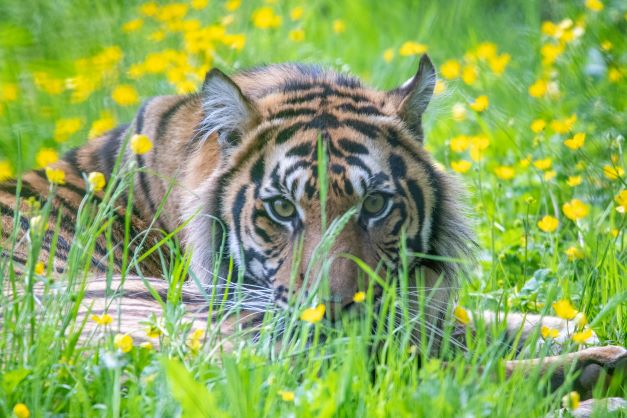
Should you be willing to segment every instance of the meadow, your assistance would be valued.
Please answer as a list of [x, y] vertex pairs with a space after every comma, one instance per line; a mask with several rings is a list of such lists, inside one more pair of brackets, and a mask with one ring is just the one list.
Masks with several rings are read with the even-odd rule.
[[[539, 330], [522, 352], [531, 357], [546, 354], [558, 343], [567, 351], [589, 344], [592, 329], [602, 344], [627, 345], [627, 188], [625, 142], [627, 127], [627, 4], [618, 0], [537, 1], [456, 0], [452, 1], [300, 0], [159, 2], [66, 0], [7, 0], [0, 3], [0, 180], [12, 179], [27, 170], [51, 165], [65, 152], [122, 123], [130, 121], [142, 100], [151, 96], [195, 92], [213, 65], [228, 73], [260, 64], [288, 61], [318, 63], [355, 74], [379, 89], [395, 87], [414, 75], [420, 55], [427, 52], [436, 65], [439, 77], [434, 98], [425, 117], [426, 146], [443, 166], [459, 175], [468, 190], [470, 212], [480, 245], [477, 264], [461, 286], [456, 320], [463, 320], [464, 311], [497, 310], [561, 315], [557, 301], [568, 301], [588, 322], [555, 342], [550, 329]], [[443, 349], [443, 356], [416, 363], [429, 347], [414, 347], [404, 330], [379, 329], [375, 336], [382, 352], [373, 357], [367, 337], [376, 313], [338, 329], [323, 320], [303, 321], [296, 315], [287, 321], [302, 336], [313, 331], [313, 340], [296, 339], [277, 350], [271, 330], [254, 344], [244, 335], [233, 337], [233, 353], [215, 353], [216, 335], [185, 325], [179, 294], [173, 289], [160, 318], [145, 318], [150, 345], [119, 338], [102, 317], [84, 319], [103, 322], [87, 343], [77, 343], [83, 325], [74, 308], [81, 295], [57, 295], [54, 286], [88, 280], [79, 249], [75, 250], [75, 267], [59, 278], [46, 266], [31, 264], [25, 276], [16, 276], [5, 258], [0, 261], [0, 288], [26, 288], [19, 297], [0, 296], [0, 417], [122, 416], [249, 417], [412, 416], [539, 417], [560, 408], [569, 388], [549, 392], [547, 379], [539, 374], [504, 379], [499, 359], [514, 358], [515, 350], [480, 333], [468, 352]], [[189, 259], [182, 253], [163, 273], [175, 290], [185, 275]], [[76, 242], [76, 248], [94, 232], [86, 210]], [[33, 283], [43, 284], [51, 296], [43, 301], [33, 295]], [[372, 299], [362, 301], [368, 313]], [[626, 397], [624, 387], [613, 395]]]

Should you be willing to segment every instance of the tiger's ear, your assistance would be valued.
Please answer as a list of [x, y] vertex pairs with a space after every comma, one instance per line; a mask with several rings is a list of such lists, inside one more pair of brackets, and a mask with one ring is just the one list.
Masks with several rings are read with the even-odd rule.
[[433, 94], [436, 82], [436, 73], [432, 62], [426, 54], [421, 57], [417, 73], [409, 80], [401, 86], [388, 93], [398, 102], [398, 114], [413, 134], [423, 143], [422, 116], [428, 105]]
[[252, 127], [258, 120], [259, 114], [254, 105], [242, 92], [235, 82], [218, 69], [214, 68], [207, 73], [201, 91], [203, 110], [203, 119], [201, 127], [203, 137], [207, 138], [213, 134], [217, 134], [219, 143], [224, 151], [238, 145], [244, 133]]

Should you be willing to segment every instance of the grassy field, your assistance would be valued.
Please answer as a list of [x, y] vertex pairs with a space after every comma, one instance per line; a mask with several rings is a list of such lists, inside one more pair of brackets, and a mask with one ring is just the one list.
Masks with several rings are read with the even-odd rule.
[[[69, 0], [5, 0], [0, 7], [0, 181], [32, 168], [48, 166], [63, 152], [131, 118], [142, 99], [156, 95], [195, 91], [212, 65], [229, 72], [259, 64], [286, 61], [316, 62], [356, 74], [379, 88], [394, 88], [416, 73], [418, 57], [426, 50], [436, 64], [440, 78], [426, 121], [426, 145], [441, 164], [459, 173], [470, 191], [472, 214], [481, 247], [478, 266], [460, 288], [460, 305], [471, 311], [485, 309], [553, 314], [552, 301], [566, 300], [583, 313], [603, 344], [627, 345], [626, 159], [624, 154], [627, 112], [627, 5], [617, 0], [499, 2], [494, 0], [410, 1], [345, 0], [279, 1], [193, 0], [189, 3]], [[417, 357], [427, 347], [413, 347], [402, 329], [394, 335], [381, 329], [376, 343], [383, 347], [375, 360], [364, 338], [374, 315], [335, 330], [323, 321], [310, 325], [291, 317], [290, 322], [304, 333], [329, 334], [334, 338], [293, 341], [276, 352], [271, 332], [255, 344], [235, 338], [235, 352], [210, 356], [215, 336], [199, 348], [200, 334], [185, 325], [175, 291], [164, 310], [159, 350], [137, 344], [124, 347], [103, 325], [88, 345], [75, 343], [80, 330], [71, 296], [50, 297], [39, 310], [30, 285], [42, 282], [52, 293], [54, 283], [87, 279], [76, 254], [77, 264], [66, 277], [54, 278], [47, 272], [36, 274], [34, 264], [25, 278], [14, 276], [5, 261], [0, 264], [0, 288], [27, 285], [25, 294], [15, 299], [0, 294], [0, 416], [74, 416], [348, 416], [428, 416], [519, 417], [541, 416], [560, 407], [566, 388], [550, 394], [546, 378], [515, 376], [507, 381], [500, 376], [498, 359], [515, 355], [506, 346], [479, 336], [470, 353], [448, 352], [416, 368]], [[176, 284], [185, 275], [186, 259], [181, 256], [165, 275]], [[537, 335], [525, 350], [530, 355], [546, 353], [552, 343]], [[78, 244], [90, 238], [90, 223], [85, 214]], [[565, 349], [575, 349], [578, 344], [566, 337]]]

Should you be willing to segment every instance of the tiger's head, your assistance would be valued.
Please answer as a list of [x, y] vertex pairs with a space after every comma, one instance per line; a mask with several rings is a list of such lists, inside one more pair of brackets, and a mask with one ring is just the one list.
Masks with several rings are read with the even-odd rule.
[[[427, 285], [440, 281], [444, 298], [450, 297], [460, 266], [455, 260], [469, 256], [472, 238], [463, 213], [462, 195], [453, 178], [436, 165], [423, 146], [422, 116], [431, 98], [436, 80], [433, 64], [426, 55], [421, 58], [416, 76], [392, 91], [379, 91], [365, 86], [355, 78], [314, 67], [295, 64], [273, 65], [239, 73], [231, 79], [217, 69], [208, 73], [201, 93], [204, 120], [199, 127], [198, 153], [219, 149], [219, 166], [198, 187], [188, 215], [200, 205], [200, 214], [189, 224], [187, 238], [193, 250], [193, 271], [206, 283], [214, 283], [212, 267], [221, 241], [216, 229], [216, 219], [226, 234], [227, 253], [248, 282], [273, 291], [274, 303], [282, 305], [291, 292], [306, 291], [316, 280], [314, 276], [326, 261], [330, 302], [336, 312], [351, 304], [355, 293], [366, 288], [367, 280], [361, 280], [358, 265], [344, 254], [352, 254], [374, 269], [384, 267], [394, 270], [400, 262], [399, 255], [403, 236], [413, 270], [421, 267], [427, 274]], [[309, 265], [324, 238], [323, 218], [329, 223], [342, 219], [328, 253], [330, 257], [312, 269]], [[326, 205], [322, 205], [319, 149], [325, 151]]]

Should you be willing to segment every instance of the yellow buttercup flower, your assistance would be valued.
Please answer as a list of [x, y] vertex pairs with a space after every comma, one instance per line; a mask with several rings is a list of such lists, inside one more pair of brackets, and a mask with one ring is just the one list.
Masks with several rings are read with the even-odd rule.
[[527, 168], [531, 164], [532, 158], [532, 156], [530, 155], [526, 155], [528, 156], [519, 161], [519, 165], [523, 168]]
[[569, 148], [573, 150], [579, 149], [580, 148], [584, 145], [586, 134], [584, 133], [576, 133], [573, 137], [564, 141], [564, 144]]
[[542, 231], [551, 233], [555, 231], [559, 225], [559, 223], [558, 219], [549, 215], [545, 215], [540, 221], [538, 221], [537, 225]]
[[104, 188], [106, 184], [106, 180], [104, 174], [100, 172], [91, 172], [88, 176], [88, 181], [93, 191], [96, 192], [100, 191]]
[[481, 134], [476, 136], [470, 137], [470, 148], [469, 152], [472, 160], [478, 162], [482, 160], [484, 155], [484, 151], [488, 148], [490, 144], [490, 139], [485, 135]]
[[573, 261], [584, 258], [584, 252], [579, 248], [575, 246], [572, 246], [565, 250], [566, 257], [567, 256], [568, 261]]
[[147, 341], [140, 343], [140, 348], [144, 349], [148, 351], [150, 351], [154, 349], [154, 347], [152, 343], [148, 341]]
[[483, 60], [487, 60], [496, 56], [497, 52], [497, 47], [494, 43], [490, 42], [484, 42], [479, 44], [476, 50], [476, 55], [479, 59]]
[[137, 18], [129, 21], [122, 25], [122, 31], [126, 33], [129, 33], [137, 30], [141, 28], [143, 24], [143, 20], [139, 18]]
[[573, 187], [575, 187], [581, 184], [582, 182], [582, 177], [580, 176], [569, 176], [567, 180], [567, 182], [568, 186]]
[[468, 136], [464, 135], [459, 135], [452, 138], [450, 143], [450, 147], [452, 151], [459, 153], [464, 152], [470, 145], [470, 141]]
[[557, 174], [555, 170], [549, 170], [544, 173], [543, 177], [545, 181], [549, 181], [556, 177]]
[[541, 25], [541, 31], [544, 35], [553, 37], [557, 33], [558, 27], [553, 22], [549, 21], [543, 21]]
[[92, 321], [99, 325], [104, 326], [111, 324], [113, 322], [113, 318], [108, 314], [104, 313], [106, 314], [99, 315], [95, 315], [95, 314], [91, 316]]
[[616, 166], [605, 165], [603, 168], [603, 173], [605, 177], [611, 180], [616, 180], [624, 175], [624, 169], [620, 167]]
[[544, 44], [541, 48], [540, 52], [542, 57], [542, 63], [545, 65], [549, 65], [556, 61], [556, 60], [564, 51], [564, 46], [561, 44], [553, 44], [547, 43], [549, 44]]
[[530, 86], [529, 85], [528, 91], [529, 95], [535, 98], [542, 97], [547, 94], [548, 88], [548, 82], [545, 80], [541, 79], [536, 81]]
[[63, 170], [50, 167], [46, 167], [45, 171], [46, 175], [47, 178], [50, 183], [58, 185], [64, 185], [65, 183], [65, 173]]
[[550, 158], [546, 158], [544, 159], [534, 160], [533, 164], [537, 169], [542, 170], [547, 170], [551, 168], [552, 164], [552, 159]]
[[573, 199], [570, 201], [565, 203], [562, 207], [563, 213], [564, 211], [565, 216], [574, 221], [584, 218], [589, 212], [589, 206], [580, 200], [578, 199]]
[[577, 332], [573, 333], [572, 338], [573, 341], [578, 344], [585, 344], [589, 339], [593, 337], [593, 331], [588, 328], [580, 332]]
[[95, 120], [92, 124], [90, 130], [88, 134], [88, 138], [91, 139], [95, 138], [111, 130], [117, 126], [117, 122], [114, 116], [108, 112], [102, 112], [99, 119]]
[[563, 319], [567, 320], [571, 320], [575, 318], [578, 312], [571, 304], [568, 300], [564, 299], [556, 302], [551, 305], [555, 311], [557, 316]]
[[459, 77], [461, 72], [461, 65], [458, 60], [451, 59], [446, 61], [441, 65], [440, 70], [440, 74], [446, 79], [453, 79]]
[[300, 29], [295, 29], [290, 31], [288, 34], [288, 39], [294, 42], [300, 42], [304, 40], [305, 38], [305, 34], [304, 30], [299, 28]]
[[498, 76], [502, 75], [511, 59], [511, 55], [506, 53], [497, 56], [489, 59], [489, 65], [492, 71]]
[[127, 353], [131, 351], [133, 347], [133, 339], [130, 335], [126, 334], [117, 334], [114, 338], [114, 344], [118, 349], [124, 353]]
[[384, 61], [389, 63], [390, 62], [393, 60], [394, 56], [394, 50], [393, 48], [389, 48], [384, 51], [383, 56]]
[[229, 0], [225, 3], [225, 7], [227, 11], [234, 11], [238, 9], [241, 5], [241, 0]]
[[205, 334], [204, 335], [204, 330], [200, 329], [195, 329], [188, 337], [187, 344], [190, 349], [194, 352], [196, 352], [201, 348], [202, 344], [202, 340]]
[[0, 182], [2, 182], [11, 179], [13, 176], [13, 169], [12, 164], [8, 161], [4, 160], [0, 160]]
[[188, 11], [188, 7], [186, 4], [178, 3], [170, 3], [162, 6], [155, 17], [159, 20], [164, 22], [180, 20], [184, 18]]
[[324, 316], [326, 309], [325, 304], [320, 304], [313, 308], [308, 308], [304, 310], [300, 317], [300, 319], [306, 322], [312, 323], [316, 323], [320, 321]]
[[43, 275], [45, 272], [45, 265], [44, 263], [40, 261], [35, 264], [34, 271], [36, 275]]
[[298, 7], [294, 7], [290, 12], [290, 16], [291, 20], [296, 21], [300, 20], [302, 17], [304, 13], [304, 8], [299, 6]]
[[497, 177], [502, 180], [511, 180], [515, 175], [516, 174], [514, 168], [510, 166], [499, 166], [495, 167], [494, 172]]
[[470, 322], [470, 316], [467, 310], [463, 307], [459, 305], [457, 305], [454, 309], [453, 313], [456, 320], [463, 324], [469, 324]]
[[464, 160], [458, 160], [456, 161], [452, 161], [451, 164], [451, 168], [455, 171], [461, 174], [465, 173], [471, 169], [472, 165], [471, 161]]
[[13, 410], [13, 414], [17, 417], [15, 418], [29, 418], [30, 416], [30, 411], [28, 407], [24, 404], [22, 403], [18, 403], [14, 406]]
[[603, 10], [604, 6], [604, 4], [599, 0], [585, 0], [585, 6], [590, 10], [596, 12]]
[[340, 19], [337, 19], [333, 21], [333, 27], [332, 25], [333, 30], [336, 34], [343, 33], [346, 29], [346, 25], [344, 21]]
[[608, 79], [611, 83], [615, 83], [619, 81], [623, 78], [623, 73], [620, 68], [612, 67], [608, 70], [607, 76], [608, 74]]
[[295, 396], [294, 392], [290, 391], [280, 390], [278, 393], [282, 400], [286, 402], [293, 402], [295, 398]]
[[531, 129], [533, 133], [538, 133], [544, 130], [546, 126], [546, 121], [545, 121], [541, 119], [537, 119], [533, 121], [532, 122], [530, 126]]
[[53, 164], [59, 160], [59, 156], [56, 150], [49, 148], [43, 148], [38, 151], [35, 158], [36, 164], [38, 168], [44, 168], [52, 164]]
[[53, 95], [57, 95], [62, 93], [65, 89], [65, 82], [63, 79], [59, 79], [51, 77], [48, 73], [42, 72], [37, 72], [33, 74], [34, 78], [35, 85], [40, 89], [49, 94]]
[[471, 109], [477, 112], [484, 112], [489, 106], [489, 100], [487, 96], [485, 95], [481, 95], [474, 100], [474, 102], [470, 103], [469, 106]]
[[406, 41], [408, 42], [403, 43], [399, 50], [399, 55], [404, 56], [410, 56], [423, 54], [427, 52], [427, 46], [423, 44], [411, 41]]
[[158, 327], [153, 325], [146, 327], [146, 335], [150, 338], [158, 338], [162, 333], [161, 329]]
[[66, 119], [60, 119], [55, 123], [54, 140], [59, 143], [64, 142], [73, 134], [77, 132], [82, 126], [82, 122], [80, 118], [68, 118]]
[[353, 301], [357, 303], [361, 303], [365, 301], [366, 297], [366, 293], [363, 291], [359, 291], [358, 293], [357, 291], [353, 297]]
[[563, 407], [572, 410], [577, 409], [579, 406], [580, 400], [580, 396], [578, 392], [574, 391], [573, 391], [563, 397], [562, 399], [562, 403]]
[[252, 19], [254, 26], [260, 29], [267, 29], [278, 28], [281, 24], [282, 20], [281, 16], [277, 15], [271, 7], [266, 6], [258, 9], [253, 12]]
[[557, 338], [559, 335], [559, 331], [556, 329], [548, 327], [543, 325], [541, 328], [541, 334], [544, 339], [552, 338], [553, 339]]
[[476, 67], [472, 65], [468, 65], [463, 67], [462, 72], [462, 79], [465, 84], [469, 85], [473, 85], [476, 81], [478, 77], [478, 71]]
[[151, 140], [147, 136], [143, 134], [134, 134], [131, 138], [130, 142], [130, 146], [131, 150], [134, 154], [142, 155], [148, 152], [153, 148], [153, 144]]
[[17, 84], [13, 83], [5, 83], [0, 85], [0, 101], [5, 102], [9, 102], [17, 100], [18, 96], [18, 88]]
[[142, 14], [146, 16], [152, 16], [156, 15], [159, 10], [159, 9], [158, 5], [154, 2], [150, 1], [152, 2], [147, 2], [143, 4], [139, 7], [139, 11], [141, 15]]
[[118, 105], [123, 106], [128, 106], [136, 104], [139, 102], [139, 95], [134, 87], [126, 84], [122, 84], [115, 87], [112, 93], [112, 98]]
[[207, 0], [192, 0], [191, 3], [192, 8], [197, 10], [201, 10], [205, 8], [208, 5], [209, 1]]
[[561, 134], [569, 132], [572, 128], [577, 120], [577, 116], [574, 114], [569, 117], [564, 119], [559, 119], [551, 121], [551, 128], [557, 133]]
[[618, 211], [624, 214], [627, 212], [627, 190], [623, 190], [617, 194], [614, 198], [614, 199], [620, 209], [621, 208], [623, 209]]

